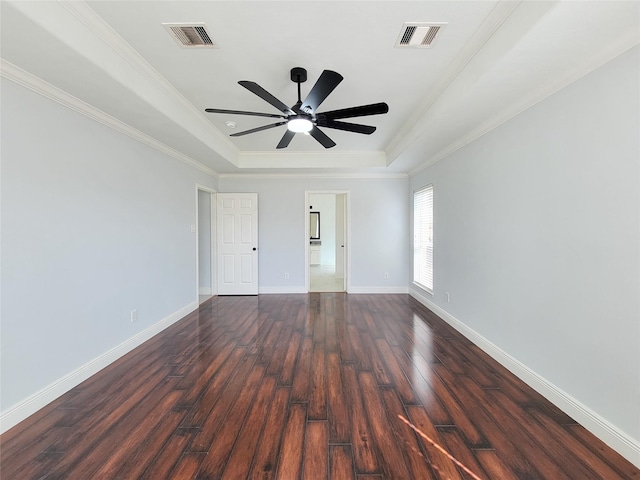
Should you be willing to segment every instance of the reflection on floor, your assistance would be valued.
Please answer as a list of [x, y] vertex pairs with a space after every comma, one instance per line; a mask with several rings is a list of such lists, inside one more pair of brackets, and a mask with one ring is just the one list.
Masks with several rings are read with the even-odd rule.
[[212, 295], [199, 295], [199, 304], [201, 304], [203, 303], [212, 297]]
[[312, 265], [310, 268], [310, 292], [345, 292], [344, 283], [344, 278], [335, 278], [335, 266], [325, 265], [320, 266], [318, 265]]

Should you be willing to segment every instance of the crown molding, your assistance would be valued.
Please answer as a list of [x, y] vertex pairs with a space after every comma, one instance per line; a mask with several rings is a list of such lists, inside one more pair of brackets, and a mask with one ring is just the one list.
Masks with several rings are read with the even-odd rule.
[[259, 151], [257, 152], [241, 152], [238, 163], [239, 168], [334, 168], [338, 169], [361, 168], [387, 168], [387, 163], [386, 153], [382, 151], [365, 151], [331, 152], [322, 151], [306, 152]]
[[173, 120], [197, 139], [230, 163], [236, 166], [239, 153], [238, 148], [209, 122], [206, 117], [137, 52], [103, 19], [84, 0], [69, 1], [46, 1], [44, 7], [38, 2], [15, 2], [11, 5], [53, 35], [93, 65], [106, 73], [115, 81], [129, 90], [140, 99]]
[[[473, 62], [481, 64], [487, 61], [482, 59], [482, 52], [498, 31], [520, 5], [522, 0], [510, 2], [499, 2], [494, 8], [490, 15], [477, 30], [441, 77], [440, 81], [436, 85], [418, 105], [413, 115], [407, 118], [403, 125], [391, 141], [386, 149], [388, 156], [388, 165], [398, 158], [421, 136], [428, 126], [436, 117], [442, 104], [456, 92], [465, 90], [470, 81], [468, 78], [470, 74], [464, 71]], [[497, 55], [496, 51], [490, 54]], [[533, 16], [529, 21], [534, 21]]]
[[262, 179], [269, 180], [292, 179], [408, 179], [408, 173], [388, 173], [366, 172], [335, 172], [331, 173], [235, 173], [231, 174], [219, 173], [219, 179]]
[[0, 76], [70, 109], [129, 137], [155, 149], [198, 170], [214, 177], [219, 177], [219, 173], [186, 155], [168, 146], [154, 138], [134, 128], [77, 98], [5, 60], [0, 58]]
[[591, 58], [589, 62], [567, 72], [564, 76], [555, 78], [533, 90], [519, 102], [504, 109], [441, 150], [430, 157], [418, 167], [408, 172], [408, 176], [413, 176], [423, 171], [439, 161], [444, 159], [460, 149], [515, 117], [604, 65], [615, 58], [640, 44], [640, 40], [636, 34], [629, 33]]

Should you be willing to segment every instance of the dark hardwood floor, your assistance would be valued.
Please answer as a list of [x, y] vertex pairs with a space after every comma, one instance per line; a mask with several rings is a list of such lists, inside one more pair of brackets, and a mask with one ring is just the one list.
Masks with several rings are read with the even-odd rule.
[[270, 295], [254, 297], [214, 297], [197, 310], [1, 436], [1, 479], [237, 479], [252, 478], [368, 480], [381, 479], [640, 479], [640, 471], [516, 378], [454, 330], [407, 295], [350, 295], [348, 294]]

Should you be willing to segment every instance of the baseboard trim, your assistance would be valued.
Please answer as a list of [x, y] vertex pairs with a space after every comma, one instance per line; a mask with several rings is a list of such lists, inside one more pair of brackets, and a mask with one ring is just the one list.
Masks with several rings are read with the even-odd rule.
[[194, 301], [125, 341], [47, 386], [4, 412], [0, 413], [0, 434], [5, 432], [93, 375], [165, 329], [198, 308], [198, 302]]
[[293, 294], [308, 293], [304, 286], [288, 286], [284, 287], [259, 287], [259, 294]]
[[211, 287], [200, 287], [199, 290], [199, 295], [212, 295], [213, 292], [212, 291]]
[[570, 395], [519, 361], [437, 305], [416, 290], [410, 289], [410, 295], [436, 314], [506, 368], [563, 411], [637, 467], [640, 468], [640, 442], [634, 439]]
[[[348, 287], [347, 293], [352, 294], [408, 294], [409, 292], [408, 287], [404, 286], [393, 286], [389, 287]], [[305, 294], [308, 293], [304, 286], [293, 286], [289, 287], [260, 287], [259, 294], [296, 294], [301, 293]]]
[[408, 287], [404, 286], [375, 287], [371, 286], [365, 287], [354, 287], [352, 286], [348, 288], [348, 294], [405, 294], [409, 293]]

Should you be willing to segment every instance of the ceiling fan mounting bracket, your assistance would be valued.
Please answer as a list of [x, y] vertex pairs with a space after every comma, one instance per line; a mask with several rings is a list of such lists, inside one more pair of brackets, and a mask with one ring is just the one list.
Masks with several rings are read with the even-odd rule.
[[307, 78], [307, 70], [301, 67], [295, 67], [291, 69], [291, 80], [296, 83], [302, 83], [306, 82]]

